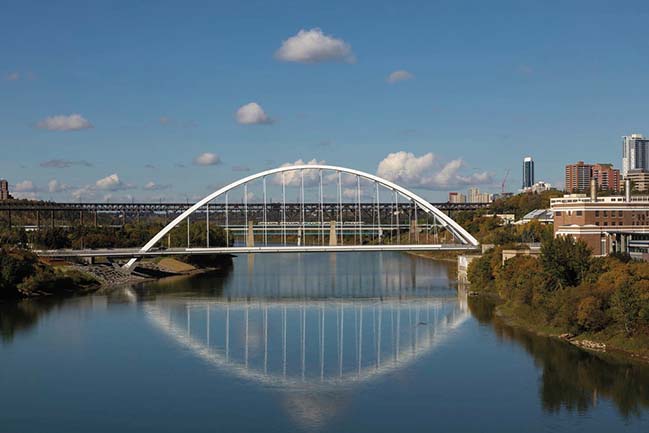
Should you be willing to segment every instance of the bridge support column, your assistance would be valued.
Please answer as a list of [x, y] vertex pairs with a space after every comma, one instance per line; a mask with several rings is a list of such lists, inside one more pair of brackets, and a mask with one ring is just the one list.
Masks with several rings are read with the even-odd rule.
[[336, 221], [330, 221], [329, 226], [330, 224], [329, 237], [329, 246], [337, 246], [337, 240], [336, 225]]
[[410, 221], [409, 238], [409, 240], [412, 244], [413, 240], [417, 240], [417, 231], [418, 229], [417, 225], [417, 221], [414, 219]]
[[255, 246], [254, 235], [254, 223], [253, 221], [249, 221], [246, 233], [246, 246], [249, 247], [253, 247]]

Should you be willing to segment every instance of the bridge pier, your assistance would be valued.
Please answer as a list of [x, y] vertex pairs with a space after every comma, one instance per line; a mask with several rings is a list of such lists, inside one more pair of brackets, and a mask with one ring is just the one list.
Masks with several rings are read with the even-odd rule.
[[330, 224], [329, 235], [329, 246], [337, 246], [337, 240], [336, 225], [336, 221], [330, 221], [329, 226]]
[[254, 236], [254, 222], [249, 220], [246, 235], [246, 246], [249, 247], [254, 247], [255, 243]]
[[416, 219], [412, 219], [410, 222], [409, 235], [409, 241], [411, 242], [414, 240], [416, 243], [418, 239], [417, 229], [418, 231], [417, 223]]

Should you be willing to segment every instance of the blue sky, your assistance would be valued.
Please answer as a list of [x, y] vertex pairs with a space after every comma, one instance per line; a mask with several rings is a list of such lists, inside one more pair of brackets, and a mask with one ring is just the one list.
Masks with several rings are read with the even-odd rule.
[[[649, 134], [649, 43], [649, 3], [590, 1], [267, 2], [81, 2], [3, 2], [0, 25], [0, 174], [25, 195], [58, 200], [180, 200], [205, 196], [210, 188], [285, 162], [317, 160], [386, 175], [434, 200], [445, 199], [448, 190], [463, 190], [472, 184], [497, 192], [506, 169], [511, 169], [508, 190], [519, 188], [523, 156], [535, 157], [537, 178], [561, 185], [564, 164], [580, 160], [621, 164], [621, 135], [635, 132]], [[387, 77], [395, 71], [407, 71], [411, 78], [390, 83]], [[237, 118], [237, 109], [254, 102], [248, 118]]]

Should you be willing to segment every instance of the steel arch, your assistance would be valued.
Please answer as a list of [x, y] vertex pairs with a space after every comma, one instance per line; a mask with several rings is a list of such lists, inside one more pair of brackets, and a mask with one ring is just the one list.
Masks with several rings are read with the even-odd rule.
[[[376, 182], [392, 190], [413, 201], [426, 211], [435, 215], [445, 228], [466, 245], [478, 246], [479, 242], [469, 233], [447, 215], [418, 195], [392, 182], [377, 176], [358, 170], [338, 166], [317, 164], [306, 164], [302, 165], [293, 165], [280, 167], [263, 171], [246, 177], [231, 183], [219, 189], [200, 200], [177, 217], [165, 227], [140, 249], [140, 253], [147, 252], [154, 246], [170, 231], [196, 211], [220, 196], [233, 189], [258, 179], [284, 172], [306, 170], [326, 170], [353, 175]], [[138, 258], [132, 258], [124, 267], [129, 270]]]

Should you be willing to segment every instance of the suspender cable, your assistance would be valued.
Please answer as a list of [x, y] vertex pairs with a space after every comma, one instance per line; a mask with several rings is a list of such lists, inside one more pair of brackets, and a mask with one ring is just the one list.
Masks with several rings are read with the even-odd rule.
[[[248, 205], [248, 191], [247, 184], [248, 183], [244, 184], [244, 219], [245, 223], [244, 232], [244, 238], [246, 242], [246, 246], [248, 243], [248, 208], [247, 203]], [[254, 237], [254, 233], [253, 231], [253, 235]]]
[[395, 214], [396, 221], [397, 235], [397, 243], [400, 244], [400, 227], [399, 214], [400, 212], [398, 204], [398, 194], [396, 190], [394, 190], [394, 196], [396, 213]]
[[381, 230], [380, 209], [379, 185], [378, 182], [375, 182], [376, 198], [376, 206], [377, 228], [377, 238], [379, 243], [381, 243], [381, 239], [382, 235]]
[[361, 217], [361, 213], [360, 202], [361, 198], [360, 183], [360, 176], [356, 175], [357, 183], [357, 213], [358, 233], [359, 239], [358, 244], [362, 246], [362, 238]]
[[226, 241], [226, 246], [230, 246], [229, 237], [229, 225], [228, 204], [228, 192], [226, 192], [225, 195], [225, 221]]
[[285, 174], [286, 173], [282, 172], [282, 228], [283, 232], [282, 233], [284, 246], [286, 246], [287, 242], [286, 225], [286, 199], [285, 178]]
[[418, 245], [419, 241], [419, 237], [418, 220], [418, 216], [417, 207], [418, 207], [417, 203], [413, 200], [414, 207], [415, 231], [415, 241]]
[[300, 241], [301, 239], [300, 245], [306, 245], [305, 221], [305, 217], [304, 190], [304, 171], [302, 168], [300, 171], [301, 181], [300, 185], [301, 213], [302, 231]]
[[344, 243], [344, 229], [343, 225], [342, 204], [342, 190], [341, 173], [342, 172], [338, 171], [337, 181], [338, 197], [338, 211], [339, 215], [340, 233], [340, 244], [343, 245]]
[[206, 206], [206, 242], [207, 248], [210, 248], [210, 238], [209, 215], [209, 203], [207, 203]]
[[267, 204], [267, 196], [266, 181], [266, 177], [263, 177], [262, 181], [263, 185], [263, 212], [264, 234], [264, 244], [267, 245], [268, 236], [267, 233], [267, 212], [266, 208]]
[[324, 245], [324, 222], [323, 199], [323, 175], [322, 168], [319, 172], [319, 177], [320, 185], [319, 183], [320, 204], [319, 202], [320, 208], [320, 229], [321, 245], [325, 246]]

